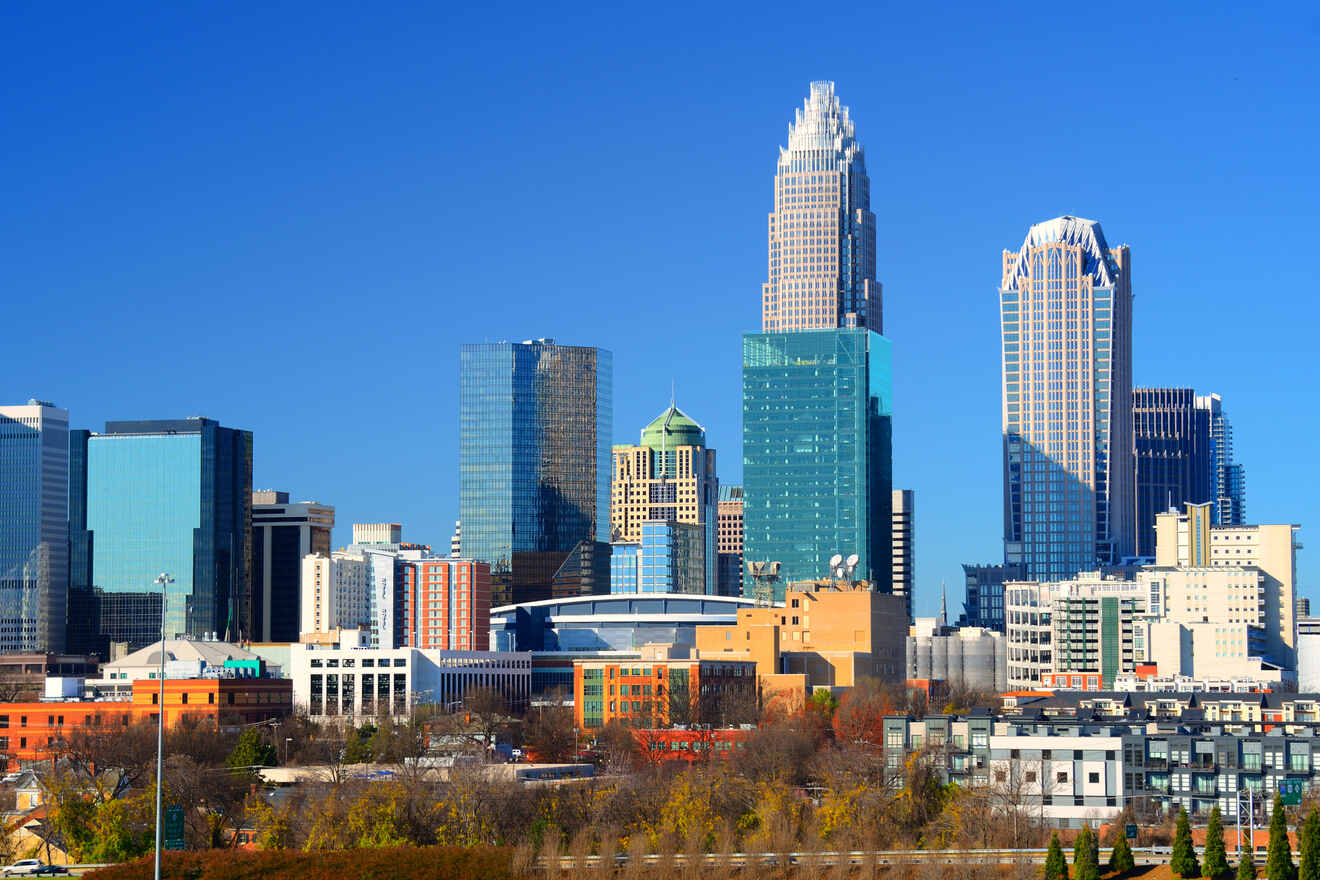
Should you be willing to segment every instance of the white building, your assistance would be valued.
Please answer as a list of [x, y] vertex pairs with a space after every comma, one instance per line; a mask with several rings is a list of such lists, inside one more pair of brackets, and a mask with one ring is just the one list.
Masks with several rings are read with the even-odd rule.
[[347, 642], [333, 648], [302, 644], [290, 646], [290, 671], [295, 706], [317, 719], [337, 717], [366, 718], [387, 715], [397, 718], [407, 717], [415, 705], [425, 703], [454, 708], [469, 690], [479, 687], [500, 690], [513, 707], [525, 706], [531, 694], [531, 652], [448, 651], [410, 648], [385, 649], [356, 647]]
[[373, 560], [369, 556], [336, 551], [327, 556], [309, 555], [302, 558], [302, 589], [300, 633], [325, 632], [338, 628], [353, 628], [371, 623], [373, 572]]
[[69, 436], [68, 411], [42, 401], [30, 400], [26, 406], [0, 406], [0, 652], [64, 651], [67, 587], [69, 580]]
[[398, 545], [401, 541], [401, 523], [353, 523], [353, 544], [373, 544]]
[[1004, 634], [977, 627], [954, 628], [941, 625], [940, 619], [918, 617], [910, 628], [906, 646], [908, 679], [937, 680], [968, 689], [999, 692], [1007, 690], [1007, 643]]
[[1123, 736], [1062, 736], [990, 735], [990, 785], [1017, 805], [1035, 811], [1051, 827], [1077, 827], [1088, 822], [1094, 827], [1118, 814], [1124, 806]]
[[[258, 674], [263, 668], [278, 678], [281, 669], [267, 667], [263, 658], [243, 648], [225, 642], [183, 638], [166, 640], [166, 679], [186, 679], [212, 677], [241, 677]], [[86, 690], [104, 698], [131, 700], [134, 680], [158, 680], [160, 668], [160, 641], [101, 666], [101, 679], [86, 680]]]

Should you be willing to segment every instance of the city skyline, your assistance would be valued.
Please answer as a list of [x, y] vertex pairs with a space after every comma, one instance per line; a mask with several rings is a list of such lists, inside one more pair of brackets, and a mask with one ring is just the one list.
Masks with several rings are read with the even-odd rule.
[[[913, 45], [885, 36], [865, 53], [806, 47], [783, 67], [743, 44], [716, 65], [714, 50], [697, 49], [690, 68], [582, 81], [550, 63], [535, 100], [525, 99], [526, 79], [472, 78], [476, 52], [459, 51], [432, 86], [383, 97], [406, 79], [388, 67], [333, 100], [300, 82], [275, 102], [259, 95], [278, 60], [312, 47], [257, 45], [249, 78], [233, 84], [206, 60], [238, 32], [222, 27], [191, 63], [176, 54], [104, 61], [109, 76], [81, 83], [74, 69], [41, 85], [51, 100], [17, 118], [32, 135], [11, 164], [15, 194], [0, 222], [22, 250], [9, 265], [16, 325], [38, 328], [15, 342], [3, 400], [47, 399], [70, 411], [72, 428], [119, 418], [171, 418], [199, 412], [255, 432], [255, 482], [337, 507], [336, 547], [353, 521], [402, 520], [408, 537], [442, 546], [458, 516], [457, 347], [460, 342], [542, 336], [616, 350], [616, 437], [658, 412], [675, 380], [686, 409], [700, 414], [715, 449], [739, 448], [737, 336], [756, 329], [770, 192], [765, 173], [783, 139], [784, 115], [814, 79], [833, 79], [864, 123], [888, 329], [895, 341], [895, 485], [917, 490], [918, 613], [933, 613], [939, 580], [960, 581], [960, 562], [997, 562], [1000, 553], [995, 294], [987, 263], [1031, 221], [1067, 212], [1096, 218], [1140, 253], [1134, 337], [1134, 383], [1222, 393], [1251, 482], [1249, 521], [1314, 522], [1320, 501], [1291, 492], [1315, 481], [1315, 462], [1304, 451], [1310, 421], [1278, 421], [1298, 410], [1269, 379], [1307, 373], [1316, 305], [1292, 293], [1305, 285], [1292, 254], [1304, 252], [1315, 181], [1286, 171], [1303, 166], [1309, 76], [1297, 38], [1279, 25], [1203, 16], [1123, 40], [1132, 65], [1050, 54], [1050, 35], [1118, 25], [1070, 18], [1022, 29], [978, 15], [933, 38], [909, 12]], [[156, 113], [128, 117], [95, 96], [143, 88], [127, 64], [187, 69], [237, 140], [208, 148], [214, 124], [168, 87]], [[1032, 93], [1029, 75], [1054, 59], [1132, 99], [1121, 127]], [[415, 387], [434, 392], [435, 404], [396, 433], [343, 431], [344, 413], [385, 404], [407, 406]], [[443, 320], [445, 335], [422, 350], [402, 350], [393, 321], [355, 321], [368, 301], [422, 324]], [[548, 203], [562, 216], [494, 253], [473, 237], [499, 215], [522, 227]], [[416, 109], [460, 93], [454, 125], [481, 119], [466, 144], [413, 121]], [[1196, 355], [1211, 333], [1207, 315], [1232, 319], [1235, 355]], [[102, 26], [91, 19], [66, 35], [35, 28], [30, 47], [79, 46]], [[611, 137], [570, 129], [585, 108], [609, 105]], [[628, 223], [585, 203], [616, 205], [624, 176], [641, 216]], [[370, 462], [399, 464], [417, 493], [357, 471]], [[1039, 122], [1033, 141], [1009, 134], [1003, 108], [1015, 106]], [[946, 72], [934, 53], [954, 50], [982, 71], [977, 80]], [[579, 60], [622, 72], [623, 60], [589, 38]], [[105, 134], [94, 161], [67, 122], [75, 117]], [[1205, 54], [1220, 36], [1240, 47], [1239, 64], [1217, 65]], [[50, 321], [56, 295], [80, 310], [77, 324], [56, 328]], [[1234, 138], [1186, 149], [1189, 131], [1234, 130]], [[352, 28], [332, 15], [326, 39], [350, 43]], [[666, 162], [649, 161], [660, 128], [684, 132], [661, 140]], [[518, 59], [518, 72], [548, 64], [546, 51]], [[1300, 463], [1286, 478], [1263, 471], [1273, 460]], [[390, 51], [420, 59], [420, 46], [406, 40]], [[787, 45], [788, 32], [772, 24], [767, 45]], [[743, 482], [730, 454], [720, 481]], [[433, 219], [437, 203], [471, 208]], [[1268, 105], [1252, 100], [1265, 80], [1273, 90]], [[532, 141], [537, 150], [509, 157], [509, 146]], [[481, 172], [459, 180], [444, 161]], [[233, 307], [202, 314], [199, 304], [225, 301]], [[135, 204], [129, 193], [174, 193]], [[866, 12], [861, 30], [890, 23]], [[1027, 41], [1044, 56], [1013, 57]], [[1264, 284], [1249, 266], [1276, 267]], [[991, 53], [986, 33], [1008, 39]], [[1142, 56], [1157, 45], [1167, 62]], [[308, 146], [337, 142], [334, 155]], [[340, 101], [363, 112], [339, 116]]]

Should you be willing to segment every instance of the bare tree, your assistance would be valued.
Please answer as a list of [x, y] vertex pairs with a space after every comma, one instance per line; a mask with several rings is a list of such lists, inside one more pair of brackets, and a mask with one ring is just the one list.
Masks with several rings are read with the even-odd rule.
[[561, 697], [553, 695], [551, 699], [532, 706], [525, 717], [523, 724], [523, 746], [532, 752], [537, 760], [554, 763], [565, 762], [575, 757], [577, 748], [577, 737], [572, 710], [565, 706]]
[[72, 729], [50, 746], [50, 751], [72, 774], [86, 782], [96, 801], [103, 802], [118, 799], [124, 792], [136, 787], [153, 772], [156, 756], [157, 727], [154, 723], [145, 720], [123, 727], [78, 726]]

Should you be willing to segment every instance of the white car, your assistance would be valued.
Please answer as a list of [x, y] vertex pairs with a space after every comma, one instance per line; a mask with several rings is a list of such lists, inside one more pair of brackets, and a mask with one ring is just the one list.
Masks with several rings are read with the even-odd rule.
[[22, 775], [20, 772], [11, 772], [0, 778], [0, 783], [7, 784], [12, 784], [18, 781]]
[[36, 875], [41, 869], [45, 867], [44, 863], [38, 859], [22, 859], [8, 866], [4, 867], [2, 873], [4, 877], [17, 876], [25, 876]]

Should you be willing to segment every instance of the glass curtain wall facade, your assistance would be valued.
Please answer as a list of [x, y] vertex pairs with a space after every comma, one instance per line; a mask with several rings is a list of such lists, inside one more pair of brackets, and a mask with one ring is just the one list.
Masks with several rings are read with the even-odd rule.
[[97, 620], [92, 644], [78, 645], [74, 650], [104, 652], [111, 641], [125, 641], [135, 649], [160, 638], [160, 589], [153, 581], [162, 570], [175, 577], [165, 594], [165, 626], [167, 637], [215, 635], [232, 639], [251, 637], [243, 628], [251, 598], [252, 540], [251, 527], [252, 433], [226, 428], [209, 419], [194, 419], [107, 423], [105, 433], [87, 435], [85, 496], [72, 499], [76, 519], [85, 522], [91, 551], [90, 588], [77, 598], [80, 607], [94, 606]]
[[1110, 249], [1098, 222], [1067, 216], [1032, 225], [1019, 251], [1004, 251], [999, 295], [1001, 308], [1005, 563], [1022, 565], [1032, 580], [1058, 580], [1130, 557], [1135, 547], [1132, 415], [1130, 251], [1126, 246]]
[[1213, 507], [1214, 525], [1246, 525], [1246, 481], [1243, 466], [1234, 461], [1232, 426], [1222, 406], [1222, 398], [1217, 393], [1196, 397], [1195, 406], [1206, 414], [1209, 423], [1211, 454], [1212, 490], [1215, 497]]
[[1202, 504], [1211, 500], [1212, 480], [1209, 413], [1195, 407], [1195, 394], [1191, 388], [1138, 388], [1133, 391], [1133, 413], [1136, 492], [1136, 556], [1154, 558], [1156, 553], [1155, 515], [1171, 508], [1181, 510], [1186, 503]]
[[781, 148], [775, 181], [775, 207], [768, 220], [769, 253], [767, 282], [763, 286], [763, 332], [858, 326], [882, 332], [881, 286], [876, 279], [875, 215], [870, 211], [870, 190], [863, 149], [855, 136], [855, 124], [834, 93], [834, 82], [812, 82], [809, 96], [789, 127], [787, 148]]
[[[828, 561], [833, 554], [859, 555], [856, 577], [886, 590], [891, 581], [890, 537], [892, 474], [890, 343], [883, 336], [860, 328], [743, 335], [744, 555], [746, 562], [780, 561], [782, 581], [775, 587], [776, 600], [782, 600], [786, 582], [829, 576]], [[751, 578], [744, 580], [744, 596], [754, 593]]]
[[68, 411], [32, 399], [27, 405], [0, 407], [0, 652], [63, 652], [65, 645], [65, 616], [69, 566], [68, 515]]
[[[463, 555], [492, 565], [492, 601], [498, 605], [549, 598], [554, 574], [581, 540], [609, 542], [610, 451], [612, 440], [612, 353], [598, 348], [561, 346], [548, 339], [516, 343], [466, 344], [460, 351], [460, 503]], [[599, 580], [603, 588], [607, 580], [602, 572]]]

